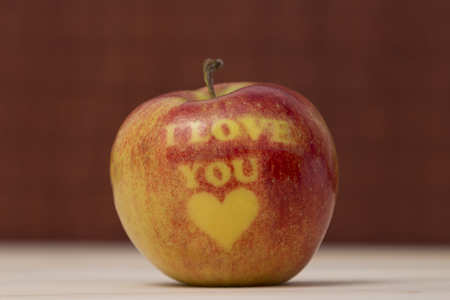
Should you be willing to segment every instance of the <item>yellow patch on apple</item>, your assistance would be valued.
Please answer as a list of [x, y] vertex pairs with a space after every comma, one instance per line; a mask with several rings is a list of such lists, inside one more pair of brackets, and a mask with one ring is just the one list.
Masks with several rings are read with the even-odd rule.
[[[217, 161], [207, 165], [205, 168], [205, 175], [206, 181], [216, 187], [220, 187], [226, 184], [230, 180], [232, 173], [230, 167], [222, 161]], [[249, 158], [249, 161], [252, 167], [252, 174], [248, 176], [244, 174], [243, 167], [244, 159], [237, 159], [230, 161], [234, 169], [234, 175], [237, 180], [243, 183], [255, 182], [258, 178], [257, 158]], [[199, 163], [195, 162], [191, 168], [189, 165], [180, 165], [178, 168], [181, 172], [186, 180], [186, 187], [190, 189], [198, 188], [199, 184], [195, 179], [196, 173], [203, 165]], [[221, 175], [220, 179], [214, 174], [214, 170], [217, 170]]]
[[[244, 115], [237, 118], [237, 121], [225, 118], [216, 120], [211, 126], [198, 120], [190, 122], [187, 124], [190, 129], [190, 135], [189, 143], [191, 144], [205, 142], [209, 141], [213, 135], [218, 141], [226, 141], [233, 140], [240, 136], [241, 136], [244, 131], [253, 141], [257, 141], [263, 132], [269, 133], [270, 141], [273, 142], [287, 144], [292, 144], [293, 142], [292, 138], [293, 124], [290, 123], [284, 120], [276, 119], [270, 119], [255, 115]], [[177, 129], [177, 124], [170, 124], [165, 127], [166, 133], [166, 146], [173, 146], [179, 143], [175, 138], [175, 129]], [[201, 135], [201, 127], [204, 126], [209, 127], [206, 135]], [[227, 135], [223, 130], [225, 126], [228, 130]], [[242, 131], [240, 124], [242, 124]]]
[[226, 195], [222, 204], [219, 199], [212, 194], [207, 192], [203, 192], [195, 194], [191, 197], [188, 203], [188, 213], [192, 221], [205, 233], [215, 240], [223, 247], [225, 251], [230, 251], [234, 243], [240, 238], [243, 233], [250, 225], [256, 217], [258, 212], [259, 206], [256, 195], [250, 190], [244, 188], [240, 188], [232, 191]]

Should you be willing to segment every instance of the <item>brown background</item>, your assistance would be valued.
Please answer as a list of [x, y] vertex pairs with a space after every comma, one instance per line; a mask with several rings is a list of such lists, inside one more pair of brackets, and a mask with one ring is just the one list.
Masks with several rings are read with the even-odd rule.
[[126, 116], [140, 103], [157, 95], [175, 90], [194, 89], [203, 86], [201, 66], [206, 57], [221, 57], [226, 66], [215, 74], [215, 82], [244, 81], [274, 82], [298, 91], [311, 100], [322, 113], [334, 136], [340, 162], [341, 184], [335, 214], [326, 238], [328, 242], [450, 243], [450, 38], [450, 0], [285, 1], [80, 1], [64, 0], [46, 1], [0, 0], [0, 239], [126, 239], [115, 211], [109, 179], [109, 153], [117, 131]]

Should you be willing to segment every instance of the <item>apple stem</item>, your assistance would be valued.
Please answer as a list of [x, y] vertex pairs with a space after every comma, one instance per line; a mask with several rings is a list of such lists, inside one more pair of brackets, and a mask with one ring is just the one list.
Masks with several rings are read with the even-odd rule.
[[211, 59], [209, 58], [204, 61], [203, 66], [203, 70], [204, 78], [206, 85], [207, 86], [210, 98], [216, 98], [216, 95], [214, 90], [212, 73], [217, 70], [223, 65], [223, 61], [220, 59]]

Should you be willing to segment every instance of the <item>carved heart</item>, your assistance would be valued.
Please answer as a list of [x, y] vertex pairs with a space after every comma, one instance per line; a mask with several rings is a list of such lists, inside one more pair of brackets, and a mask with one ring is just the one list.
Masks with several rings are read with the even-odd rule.
[[234, 243], [239, 239], [242, 234], [250, 225], [256, 217], [259, 207], [256, 195], [250, 190], [244, 188], [240, 188], [230, 192], [225, 198], [222, 204], [213, 194], [203, 192], [193, 195], [188, 202], [188, 212], [191, 219], [198, 227], [224, 247], [226, 251], [230, 251]]

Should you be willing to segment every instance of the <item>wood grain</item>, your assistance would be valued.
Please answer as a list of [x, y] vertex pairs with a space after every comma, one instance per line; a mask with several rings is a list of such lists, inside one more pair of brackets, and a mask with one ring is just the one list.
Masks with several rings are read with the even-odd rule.
[[448, 299], [450, 292], [450, 247], [405, 247], [385, 246], [381, 247], [341, 246], [322, 246], [307, 267], [286, 284], [273, 286], [226, 288], [220, 287], [214, 288], [186, 286], [170, 279], [148, 262], [131, 244], [126, 242], [118, 243], [31, 243], [24, 243], [0, 243], [0, 294], [7, 299], [154, 299], [218, 299], [231, 298], [240, 300], [273, 299], [277, 297], [284, 299], [299, 299], [305, 296], [309, 299], [328, 299], [332, 298], [359, 299], [363, 297], [370, 300], [379, 299]]

